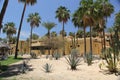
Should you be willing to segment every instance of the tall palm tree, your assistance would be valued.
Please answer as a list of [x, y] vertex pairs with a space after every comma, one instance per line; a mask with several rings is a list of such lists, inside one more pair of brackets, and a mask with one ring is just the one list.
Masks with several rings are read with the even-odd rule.
[[[82, 5], [76, 10], [78, 11], [75, 11], [74, 15], [73, 13], [73, 19], [72, 20], [75, 26], [77, 26], [79, 29], [79, 27], [83, 27], [84, 35], [84, 56], [86, 56], [86, 34], [85, 36], [86, 32], [86, 27], [89, 26], [90, 26], [90, 30], [91, 32], [91, 27], [94, 23], [94, 19], [93, 18], [90, 14], [90, 9], [89, 11], [90, 4], [88, 7], [89, 2], [85, 1], [87, 0], [82, 0], [80, 4]], [[92, 53], [92, 38], [90, 38], [90, 44], [91, 44], [90, 46], [91, 50], [90, 48], [91, 51], [91, 55]], [[90, 1], [92, 0], [88, 0]], [[91, 12], [91, 14], [92, 14], [92, 13]]]
[[7, 8], [9, 0], [4, 0], [4, 3], [1, 10], [0, 15], [0, 32], [2, 27], [2, 22]]
[[15, 56], [14, 58], [16, 59], [17, 58], [18, 50], [18, 46], [20, 34], [23, 20], [26, 9], [27, 4], [30, 5], [28, 4], [33, 5], [38, 1], [36, 0], [18, 0], [19, 2], [23, 2], [24, 4], [24, 6], [21, 18], [19, 27], [18, 32], [16, 45]]
[[103, 34], [102, 33], [104, 28], [99, 26], [99, 24], [98, 24], [94, 27], [93, 27], [92, 31], [93, 29], [93, 31], [98, 33], [101, 39], [101, 48], [103, 51], [103, 45], [102, 38]]
[[39, 24], [42, 22], [40, 21], [41, 19], [38, 13], [33, 13], [35, 14], [32, 13], [30, 14], [29, 15], [29, 16], [27, 20], [27, 22], [29, 22], [31, 27], [30, 36], [30, 52], [31, 54], [31, 49], [32, 37], [32, 32], [34, 27], [39, 27]]
[[15, 25], [13, 22], [9, 22], [5, 24], [3, 29], [3, 33], [6, 33], [8, 40], [9, 44], [10, 42], [11, 37], [12, 39], [13, 34], [16, 34], [16, 30]]
[[[97, 10], [96, 17], [100, 27], [106, 28], [105, 27], [107, 21], [107, 17], [108, 17], [114, 12], [114, 8], [113, 5], [108, 1], [110, 0], [97, 0], [95, 4], [97, 5]], [[105, 30], [103, 29], [104, 45], [104, 51], [106, 48], [105, 35]], [[97, 18], [97, 16], [98, 16], [98, 17]]]
[[[56, 11], [56, 18], [58, 18], [58, 21], [63, 23], [62, 32], [63, 32], [62, 35], [64, 41], [64, 33], [65, 29], [64, 31], [64, 25], [68, 20], [69, 18], [70, 20], [70, 10], [69, 10], [65, 7], [64, 6], [60, 6]], [[65, 55], [65, 46], [64, 44], [63, 55]]]
[[[48, 34], [47, 32], [49, 41], [48, 43], [50, 43], [50, 30], [55, 27], [56, 24], [52, 22], [44, 22], [42, 25], [48, 30]], [[50, 56], [50, 50], [49, 48], [48, 53]]]

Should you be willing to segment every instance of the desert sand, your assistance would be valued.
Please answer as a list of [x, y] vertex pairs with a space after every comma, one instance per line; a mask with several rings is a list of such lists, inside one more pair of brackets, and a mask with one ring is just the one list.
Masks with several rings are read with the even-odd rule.
[[[7, 77], [5, 77], [5, 80], [14, 80], [12, 79], [17, 80], [120, 80], [119, 76], [117, 76], [114, 74], [110, 74], [106, 73], [105, 69], [103, 70], [99, 69], [99, 65], [101, 62], [101, 60], [97, 60], [97, 59], [92, 62], [94, 63], [90, 66], [89, 66], [84, 62], [82, 58], [81, 57], [81, 62], [79, 66], [78, 65], [77, 70], [74, 71], [70, 70], [70, 68], [66, 61], [64, 57], [63, 57], [58, 60], [53, 60], [55, 59], [49, 60], [51, 59], [46, 59], [45, 56], [41, 56], [36, 59], [30, 59], [27, 64], [33, 69], [31, 71], [27, 71], [25, 74], [21, 74]], [[46, 63], [48, 63], [52, 65], [52, 72], [50, 73], [45, 73], [43, 70], [43, 65]], [[20, 62], [18, 62], [14, 64], [11, 65], [13, 65], [22, 63], [22, 61]], [[18, 70], [17, 68], [14, 70]]]

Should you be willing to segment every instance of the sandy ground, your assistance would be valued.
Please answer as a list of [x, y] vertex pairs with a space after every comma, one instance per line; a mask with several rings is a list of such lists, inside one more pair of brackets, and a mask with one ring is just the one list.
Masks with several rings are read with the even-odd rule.
[[[54, 60], [54, 59], [52, 60], [46, 59], [45, 56], [41, 56], [43, 57], [39, 57], [38, 59], [31, 59], [28, 63], [28, 65], [32, 65], [30, 67], [34, 70], [30, 71], [26, 72], [28, 73], [16, 75], [7, 77], [6, 76], [5, 80], [14, 80], [12, 79], [19, 80], [120, 80], [119, 76], [117, 76], [114, 74], [107, 74], [106, 71], [102, 70], [100, 70], [98, 65], [100, 64], [101, 60], [94, 60], [92, 65], [90, 66], [89, 66], [85, 63], [84, 62], [82, 58], [81, 61], [81, 65], [80, 65], [76, 68], [79, 70], [74, 71], [70, 70], [70, 68], [66, 61], [64, 57], [59, 59], [60, 60]], [[43, 69], [42, 66], [46, 63], [52, 64], [52, 72], [50, 73], [46, 73], [41, 69]], [[23, 62], [17, 62], [19, 63], [15, 63], [15, 64], [19, 64]], [[14, 65], [13, 63], [12, 65]]]

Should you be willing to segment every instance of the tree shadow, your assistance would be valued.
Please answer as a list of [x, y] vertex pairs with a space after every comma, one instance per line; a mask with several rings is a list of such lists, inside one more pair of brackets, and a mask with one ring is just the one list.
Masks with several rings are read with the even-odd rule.
[[[7, 67], [8, 69], [7, 70], [0, 73], [0, 78], [5, 78], [18, 75], [22, 74], [22, 71], [21, 73], [22, 65], [24, 64], [13, 64], [15, 65], [7, 66], [1, 66], [6, 69]], [[29, 71], [33, 71], [32, 65], [27, 65], [27, 69], [26, 73]]]

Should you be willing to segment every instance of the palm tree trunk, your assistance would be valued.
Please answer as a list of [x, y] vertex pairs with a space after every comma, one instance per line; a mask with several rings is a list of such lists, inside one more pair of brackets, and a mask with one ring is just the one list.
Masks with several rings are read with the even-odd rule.
[[2, 27], [2, 22], [7, 8], [9, 0], [4, 0], [4, 3], [2, 9], [0, 13], [0, 32]]
[[26, 2], [25, 2], [22, 14], [20, 23], [18, 32], [16, 45], [15, 55], [14, 58], [17, 59], [18, 51], [18, 46], [19, 40], [21, 29], [24, 16], [26, 8]]
[[84, 60], [86, 56], [86, 31], [84, 26]]
[[30, 38], [30, 53], [31, 55], [31, 50], [32, 38], [32, 34], [33, 26], [31, 26]]
[[90, 25], [90, 50], [91, 60], [92, 58], [92, 27]]
[[62, 34], [63, 40], [63, 55], [65, 55], [65, 45], [64, 34], [64, 20], [63, 23], [63, 29], [61, 30], [63, 30]]
[[50, 46], [51, 48], [50, 41], [50, 31], [48, 29], [48, 33], [49, 45], [48, 53], [50, 56]]
[[105, 30], [103, 28], [103, 35], [104, 41], [103, 39], [104, 43], [104, 51], [106, 49], [106, 45], [105, 38]]
[[103, 50], [103, 46], [102, 37], [102, 33], [100, 33], [101, 37], [101, 47], [102, 49], [100, 50]]

